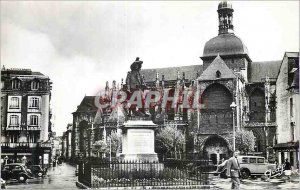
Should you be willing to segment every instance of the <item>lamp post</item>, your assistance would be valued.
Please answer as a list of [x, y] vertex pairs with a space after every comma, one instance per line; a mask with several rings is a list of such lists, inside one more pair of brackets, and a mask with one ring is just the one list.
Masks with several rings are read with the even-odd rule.
[[232, 114], [233, 120], [233, 151], [235, 151], [235, 113], [234, 115], [235, 109], [237, 106], [235, 103], [236, 102], [232, 102], [230, 106], [231, 110], [232, 108], [232, 112], [233, 116]]
[[5, 164], [6, 166], [7, 164], [8, 158], [7, 154], [4, 158]]

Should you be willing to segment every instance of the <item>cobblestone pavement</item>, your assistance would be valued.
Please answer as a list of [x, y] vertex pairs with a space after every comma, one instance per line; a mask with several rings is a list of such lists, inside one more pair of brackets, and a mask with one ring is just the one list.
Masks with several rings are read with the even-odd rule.
[[28, 179], [26, 183], [19, 183], [16, 181], [7, 181], [7, 185], [6, 188], [9, 189], [77, 189], [76, 184], [77, 177], [75, 175], [75, 167], [65, 163], [62, 164], [62, 165], [48, 169], [47, 175], [43, 178]]
[[[246, 179], [241, 181], [240, 189], [257, 189], [255, 190], [264, 189], [299, 189], [299, 177], [294, 176], [296, 177], [292, 177], [291, 182], [287, 182], [285, 177], [284, 177], [280, 179], [270, 179], [270, 182], [261, 180], [261, 178], [251, 179], [252, 178]], [[212, 185], [212, 189], [230, 189], [231, 187], [231, 180], [229, 179], [224, 179], [217, 176], [210, 175], [210, 184]]]

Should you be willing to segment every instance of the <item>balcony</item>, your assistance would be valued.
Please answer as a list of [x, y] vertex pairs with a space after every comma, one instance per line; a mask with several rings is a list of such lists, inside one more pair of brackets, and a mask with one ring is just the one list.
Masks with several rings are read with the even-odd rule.
[[1, 144], [2, 147], [13, 148], [18, 148], [22, 147], [29, 148], [33, 148], [37, 147], [37, 143], [20, 142], [17, 143], [3, 142]]
[[18, 126], [8, 126], [6, 129], [6, 131], [18, 131], [23, 130], [22, 126], [21, 128], [20, 125], [16, 125]]
[[[39, 131], [41, 130], [41, 126], [35, 126], [31, 125], [27, 126], [22, 126], [19, 125], [15, 126], [8, 126], [6, 129], [5, 127], [6, 131], [20, 131], [24, 130], [33, 131]], [[4, 129], [3, 127], [2, 130]]]
[[16, 143], [6, 142], [2, 142], [1, 145], [1, 147], [12, 148], [29, 148], [44, 147], [50, 148], [52, 147], [51, 143], [48, 142], [44, 143], [39, 142], [37, 143], [21, 142]]
[[41, 130], [41, 126], [34, 126], [30, 125], [26, 127], [26, 130], [33, 131], [37, 131]]

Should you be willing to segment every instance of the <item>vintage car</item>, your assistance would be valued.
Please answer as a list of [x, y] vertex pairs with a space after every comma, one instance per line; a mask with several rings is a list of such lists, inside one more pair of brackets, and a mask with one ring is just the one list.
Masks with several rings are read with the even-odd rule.
[[250, 176], [254, 177], [256, 176], [260, 176], [264, 175], [267, 170], [273, 170], [277, 167], [276, 166], [275, 164], [271, 164], [266, 161], [264, 157], [258, 156], [238, 156], [238, 159], [240, 166], [241, 177], [244, 179], [248, 178]]
[[28, 180], [26, 179], [32, 179], [34, 178], [30, 171], [24, 165], [20, 163], [11, 163], [13, 164], [8, 164], [3, 167], [1, 171], [1, 176], [4, 180], [8, 180], [13, 179], [17, 180], [20, 182], [24, 183]]
[[31, 165], [27, 166], [28, 170], [29, 168], [31, 172], [35, 177], [44, 177], [42, 176], [46, 175], [46, 171], [43, 169], [42, 168], [40, 165]]
[[1, 189], [5, 189], [6, 187], [6, 181], [1, 178]]
[[[251, 176], [253, 177], [265, 175], [265, 172], [268, 170], [274, 170], [276, 166], [275, 164], [271, 164], [267, 162], [266, 161], [264, 157], [258, 156], [251, 156], [245, 155], [247, 156], [238, 156], [238, 158], [237, 158], [240, 165], [240, 172], [241, 178], [246, 179], [250, 177]], [[220, 177], [225, 178], [227, 178], [226, 174], [227, 168], [227, 160], [225, 160], [222, 164], [218, 165], [217, 169], [214, 173], [215, 176], [220, 175]]]

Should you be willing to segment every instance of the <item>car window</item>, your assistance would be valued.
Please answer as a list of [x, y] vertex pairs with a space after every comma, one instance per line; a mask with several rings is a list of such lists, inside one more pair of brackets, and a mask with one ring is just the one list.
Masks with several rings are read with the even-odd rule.
[[248, 157], [243, 157], [242, 159], [242, 163], [248, 163]]
[[257, 163], [264, 163], [264, 158], [258, 158], [257, 161]]
[[9, 170], [11, 168], [9, 166], [5, 166], [4, 168], [5, 170]]
[[249, 159], [250, 163], [256, 163], [256, 158], [251, 158]]
[[16, 165], [16, 166], [13, 167], [13, 169], [17, 170], [21, 170], [21, 166]]

